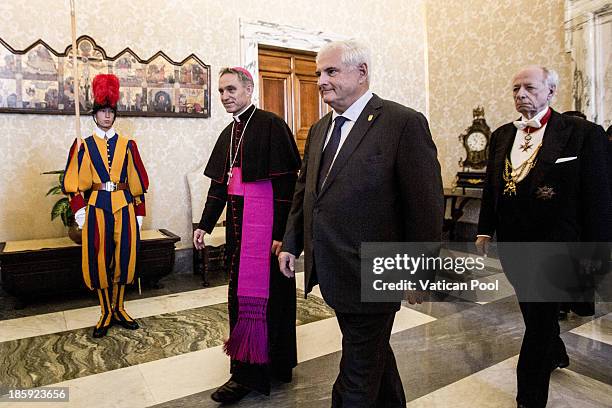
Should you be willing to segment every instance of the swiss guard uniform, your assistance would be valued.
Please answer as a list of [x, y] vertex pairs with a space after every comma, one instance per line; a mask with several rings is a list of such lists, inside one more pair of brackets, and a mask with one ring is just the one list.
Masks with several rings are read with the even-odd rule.
[[[135, 276], [136, 258], [140, 242], [140, 217], [146, 214], [144, 195], [148, 187], [149, 181], [135, 141], [116, 133], [113, 127], [106, 131], [96, 127], [93, 135], [84, 139], [79, 148], [76, 139], [70, 150], [63, 182], [63, 191], [70, 196], [70, 204], [74, 214], [85, 208], [85, 219], [82, 235], [82, 269], [85, 285], [90, 289], [97, 291], [101, 307], [101, 317], [94, 329], [93, 337], [103, 337], [114, 322], [128, 329], [138, 329], [138, 323], [131, 318], [124, 309], [124, 299], [125, 285], [132, 283]], [[102, 109], [111, 108], [116, 114], [116, 105], [119, 94], [119, 81], [115, 75], [97, 75], [93, 81], [94, 101], [93, 114]]]

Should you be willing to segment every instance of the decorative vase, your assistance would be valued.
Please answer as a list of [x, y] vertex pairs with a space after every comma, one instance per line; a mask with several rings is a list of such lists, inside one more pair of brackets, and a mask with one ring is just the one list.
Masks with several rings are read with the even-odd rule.
[[83, 230], [79, 229], [78, 225], [75, 220], [74, 216], [71, 216], [69, 219], [68, 234], [69, 238], [74, 242], [77, 244], [81, 245], [82, 243], [82, 231]]

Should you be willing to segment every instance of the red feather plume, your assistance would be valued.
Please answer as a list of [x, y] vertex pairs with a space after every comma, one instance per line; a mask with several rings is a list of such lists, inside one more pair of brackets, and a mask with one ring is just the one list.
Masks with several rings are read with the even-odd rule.
[[114, 74], [99, 74], [94, 77], [92, 85], [95, 102], [100, 105], [105, 105], [107, 104], [114, 108], [116, 105], [119, 98], [119, 87], [120, 85], [119, 80]]

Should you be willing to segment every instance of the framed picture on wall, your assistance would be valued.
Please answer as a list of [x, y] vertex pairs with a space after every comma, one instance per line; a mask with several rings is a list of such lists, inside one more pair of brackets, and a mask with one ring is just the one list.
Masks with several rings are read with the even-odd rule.
[[[77, 39], [79, 88], [77, 94], [81, 112], [89, 112], [93, 104], [91, 82], [98, 73], [112, 73], [118, 77], [121, 85], [118, 111], [124, 116], [140, 116], [206, 118], [210, 117], [210, 66], [205, 64], [193, 53], [180, 62], [176, 62], [160, 51], [147, 60], [142, 59], [128, 47], [112, 58], [88, 36], [82, 36]], [[68, 46], [63, 53], [55, 51], [41, 39], [23, 50], [15, 50], [0, 38], [0, 113], [71, 114], [75, 112], [75, 97], [72, 46]]]

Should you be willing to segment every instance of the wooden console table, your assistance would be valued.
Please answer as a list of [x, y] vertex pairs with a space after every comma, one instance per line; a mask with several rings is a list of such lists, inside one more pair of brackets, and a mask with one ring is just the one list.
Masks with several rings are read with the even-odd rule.
[[449, 231], [449, 240], [452, 241], [455, 239], [455, 228], [458, 221], [464, 214], [464, 209], [468, 202], [472, 200], [480, 200], [482, 197], [482, 189], [469, 189], [458, 187], [454, 189], [448, 188], [444, 188], [445, 204], [445, 213], [450, 200], [450, 213], [451, 219], [444, 219], [444, 231]]
[[[9, 293], [17, 297], [21, 302], [21, 307], [31, 299], [41, 295], [56, 294], [85, 289], [83, 281], [81, 267], [82, 248], [67, 237], [49, 239], [18, 241], [11, 241], [0, 243], [0, 268], [2, 287]], [[141, 231], [141, 243], [136, 266], [136, 278], [140, 277], [142, 282], [153, 287], [160, 287], [159, 280], [170, 273], [173, 269], [175, 258], [175, 244], [181, 238], [165, 229]]]

